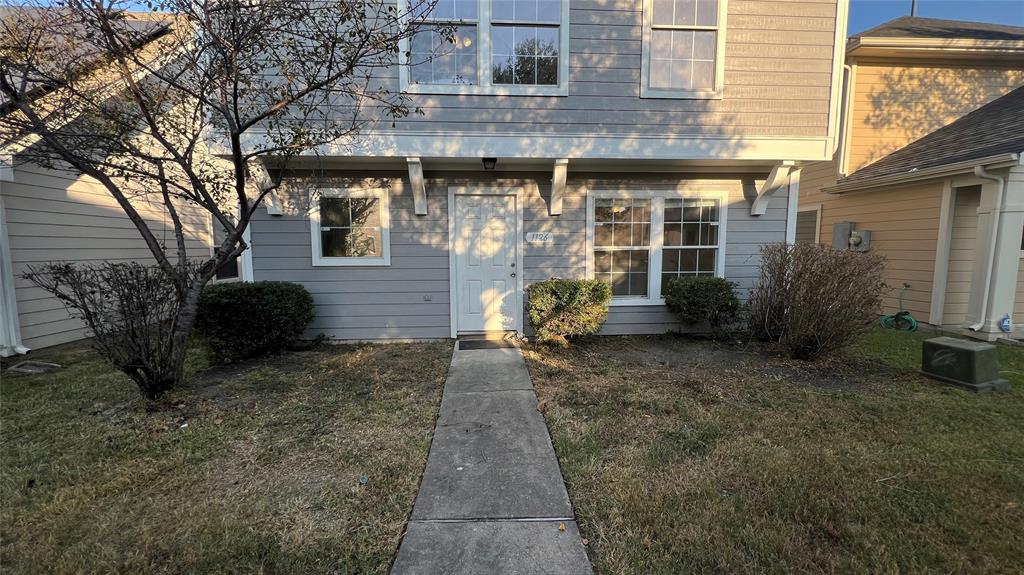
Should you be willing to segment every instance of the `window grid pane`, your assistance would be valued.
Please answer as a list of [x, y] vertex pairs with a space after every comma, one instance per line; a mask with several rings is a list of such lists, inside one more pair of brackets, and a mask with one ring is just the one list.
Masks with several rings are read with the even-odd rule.
[[648, 297], [650, 251], [651, 201], [634, 199], [602, 199], [595, 201], [594, 259], [595, 278], [611, 284], [613, 297]]
[[560, 32], [559, 27], [543, 26], [493, 25], [492, 29], [492, 76], [494, 84], [531, 85], [558, 85], [559, 36]]
[[666, 199], [664, 205], [663, 245], [661, 286], [663, 294], [670, 279], [685, 276], [714, 276], [717, 267], [719, 222], [719, 200], [693, 199]]
[[453, 38], [444, 37], [437, 27], [425, 27], [416, 33], [411, 40], [410, 61], [410, 82], [416, 84], [477, 84], [477, 28], [473, 25], [456, 27]]
[[319, 210], [321, 227], [320, 226], [321, 257], [383, 257], [380, 205], [378, 198], [321, 198]]
[[647, 82], [651, 89], [690, 91], [714, 90], [715, 85], [717, 48], [718, 0], [652, 0], [650, 51]]

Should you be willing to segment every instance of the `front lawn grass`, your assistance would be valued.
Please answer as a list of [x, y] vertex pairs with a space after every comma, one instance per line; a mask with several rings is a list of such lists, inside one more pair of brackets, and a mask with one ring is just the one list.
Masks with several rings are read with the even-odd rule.
[[1021, 573], [1024, 566], [1024, 349], [1000, 346], [1002, 369], [1015, 388], [1012, 393], [980, 395], [942, 385], [917, 375], [921, 341], [929, 335], [879, 331], [867, 335], [846, 358], [815, 363], [795, 362], [753, 346], [717, 344], [670, 336], [589, 339], [564, 349], [531, 347], [526, 356], [584, 537], [599, 573]]
[[5, 573], [386, 573], [412, 506], [425, 461], [451, 351], [448, 343], [324, 347], [239, 365], [205, 369], [198, 353], [192, 358], [190, 383], [156, 404], [147, 404], [130, 382], [89, 351], [74, 350], [38, 356], [66, 366], [54, 373], [28, 376], [4, 374], [0, 394], [0, 541], [0, 564]]

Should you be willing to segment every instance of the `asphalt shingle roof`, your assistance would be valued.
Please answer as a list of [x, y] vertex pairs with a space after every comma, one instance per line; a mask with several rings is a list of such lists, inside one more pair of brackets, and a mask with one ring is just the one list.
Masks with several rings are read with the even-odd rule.
[[1024, 87], [1020, 87], [949, 124], [862, 168], [839, 181], [839, 185], [884, 176], [892, 175], [1003, 154], [1024, 152]]
[[986, 23], [904, 16], [884, 23], [878, 26], [854, 35], [852, 37], [884, 37], [952, 39], [1003, 40], [1013, 40], [1024, 41], [1024, 27], [1020, 27]]

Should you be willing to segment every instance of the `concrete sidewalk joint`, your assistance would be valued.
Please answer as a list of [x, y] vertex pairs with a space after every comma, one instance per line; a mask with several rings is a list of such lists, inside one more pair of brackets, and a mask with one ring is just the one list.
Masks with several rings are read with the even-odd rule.
[[592, 574], [549, 435], [541, 414], [537, 410], [537, 400], [523, 357], [517, 348], [455, 350], [448, 375], [428, 460], [414, 509], [391, 574], [404, 575], [423, 573], [544, 573]]

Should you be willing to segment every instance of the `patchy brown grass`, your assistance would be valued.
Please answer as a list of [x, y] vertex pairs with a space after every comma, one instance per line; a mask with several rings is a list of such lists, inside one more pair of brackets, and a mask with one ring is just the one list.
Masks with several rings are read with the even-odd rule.
[[928, 381], [913, 372], [922, 335], [878, 331], [863, 339], [857, 352], [844, 359], [817, 363], [794, 362], [757, 348], [666, 337], [593, 338], [566, 349], [533, 347], [525, 352], [538, 394], [547, 404], [545, 414], [584, 536], [600, 573], [771, 572], [849, 573], [959, 572], [1020, 573], [1024, 566], [1024, 349], [1002, 348], [1002, 363], [1015, 387], [1012, 394], [976, 395]]
[[386, 573], [411, 508], [425, 461], [451, 351], [450, 343], [325, 347], [240, 365], [199, 371], [185, 388], [176, 391], [156, 408], [146, 405], [130, 383], [91, 353], [64, 351], [51, 358], [67, 367], [51, 374], [3, 377], [0, 417], [2, 428], [0, 559], [6, 573]]

